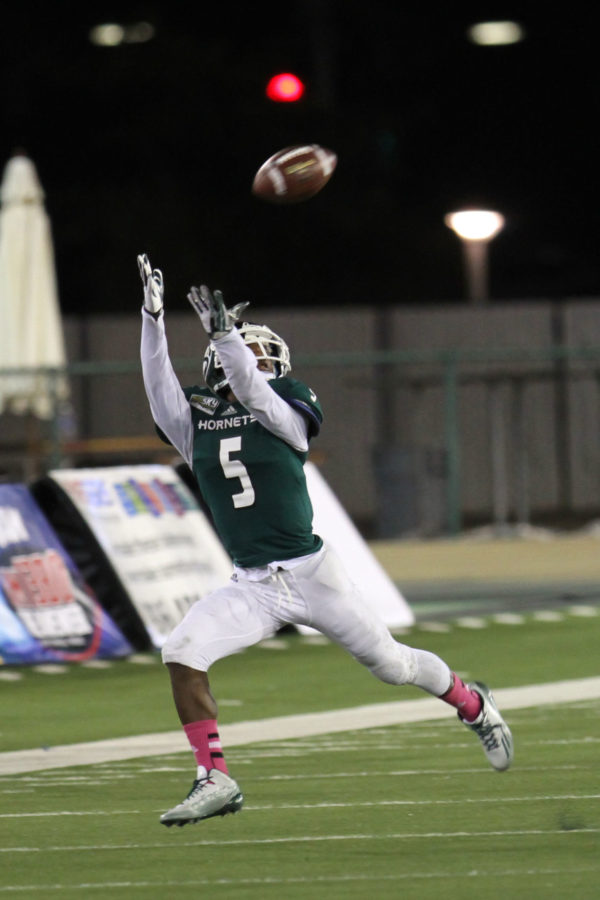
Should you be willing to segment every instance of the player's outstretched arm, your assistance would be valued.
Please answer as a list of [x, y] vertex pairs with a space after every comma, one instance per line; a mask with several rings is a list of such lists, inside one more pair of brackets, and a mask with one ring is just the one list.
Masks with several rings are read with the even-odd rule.
[[152, 269], [150, 262], [146, 254], [140, 254], [137, 258], [138, 266], [143, 283], [144, 293], [144, 309], [155, 318], [159, 317], [163, 310], [164, 285], [162, 271], [159, 269]]
[[239, 303], [230, 309], [226, 308], [221, 291], [212, 292], [203, 284], [200, 288], [192, 287], [187, 296], [192, 307], [199, 317], [204, 328], [211, 340], [217, 342], [220, 359], [233, 393], [242, 404], [266, 428], [298, 450], [305, 451], [308, 447], [306, 422], [303, 416], [269, 388], [264, 378], [259, 374], [255, 356], [244, 343], [234, 326], [247, 306], [248, 302]]
[[158, 269], [152, 269], [147, 256], [143, 254], [136, 257], [144, 288], [144, 302], [142, 319], [141, 356], [143, 380], [153, 419], [188, 464], [192, 465], [193, 429], [189, 404], [175, 373], [169, 357], [163, 317], [163, 298], [164, 290], [162, 272]]

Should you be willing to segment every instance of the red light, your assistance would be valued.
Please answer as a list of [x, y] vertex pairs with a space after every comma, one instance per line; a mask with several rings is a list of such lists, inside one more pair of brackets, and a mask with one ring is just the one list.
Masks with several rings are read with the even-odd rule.
[[266, 88], [266, 93], [269, 99], [278, 102], [293, 102], [299, 100], [304, 92], [304, 86], [298, 77], [290, 73], [284, 73], [273, 76], [269, 81]]

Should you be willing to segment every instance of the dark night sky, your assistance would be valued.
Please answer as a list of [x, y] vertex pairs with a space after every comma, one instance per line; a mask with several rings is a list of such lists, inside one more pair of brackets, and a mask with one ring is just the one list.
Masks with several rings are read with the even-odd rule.
[[[54, 235], [61, 304], [64, 312], [133, 312], [141, 300], [135, 257], [142, 250], [165, 271], [169, 309], [185, 309], [188, 284], [202, 282], [223, 289], [226, 299], [252, 298], [261, 304], [322, 305], [459, 302], [464, 294], [460, 243], [442, 222], [446, 211], [477, 203], [502, 211], [508, 223], [491, 248], [491, 291], [494, 299], [582, 297], [600, 294], [597, 178], [598, 60], [596, 18], [588, 4], [547, 11], [545, 4], [478, 3], [432, 4], [345, 0], [202, 4], [164, 3], [33, 3], [28, 0], [1, 9], [0, 48], [2, 72], [1, 164], [20, 146], [35, 161], [44, 189]], [[338, 169], [325, 191], [309, 202], [284, 208], [268, 206], [250, 195], [252, 176], [264, 159], [283, 146], [318, 142], [338, 152]], [[86, 40], [91, 25], [104, 21], [151, 21], [157, 34], [147, 43], [99, 49]], [[464, 37], [468, 24], [489, 18], [515, 18], [526, 28], [526, 41], [504, 48], [477, 48]], [[306, 98], [299, 104], [273, 104], [264, 97], [265, 81], [277, 70], [294, 70], [307, 84]]]

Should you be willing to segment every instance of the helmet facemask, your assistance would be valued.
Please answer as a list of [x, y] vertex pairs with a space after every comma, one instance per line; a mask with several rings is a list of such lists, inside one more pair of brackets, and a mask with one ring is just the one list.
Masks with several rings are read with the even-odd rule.
[[[289, 348], [283, 339], [267, 326], [244, 322], [236, 326], [246, 345], [252, 346], [256, 356], [257, 362], [268, 361], [273, 364], [273, 377], [281, 377], [287, 374], [291, 369]], [[206, 383], [213, 392], [222, 399], [226, 399], [230, 388], [216, 348], [210, 343], [205, 352], [203, 362], [203, 375]]]

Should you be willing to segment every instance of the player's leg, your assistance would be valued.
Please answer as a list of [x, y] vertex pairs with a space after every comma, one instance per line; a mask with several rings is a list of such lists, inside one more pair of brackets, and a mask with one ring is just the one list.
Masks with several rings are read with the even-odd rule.
[[310, 624], [341, 645], [382, 681], [395, 685], [412, 684], [437, 697], [457, 709], [459, 718], [478, 734], [489, 762], [498, 770], [507, 769], [512, 760], [513, 750], [511, 733], [499, 712], [487, 686], [477, 682], [466, 686], [440, 657], [428, 651], [411, 647], [395, 640], [381, 619], [370, 610], [352, 583], [336, 555], [329, 548], [312, 560], [311, 565], [303, 565], [292, 571], [300, 591], [307, 597], [310, 610]]
[[252, 585], [231, 582], [228, 586], [209, 594], [191, 608], [163, 645], [162, 656], [169, 671], [174, 701], [180, 720], [193, 751], [197, 765], [197, 774], [190, 792], [184, 801], [165, 813], [160, 821], [167, 826], [193, 823], [209, 817], [238, 811], [243, 805], [243, 796], [235, 780], [230, 776], [221, 745], [217, 722], [217, 703], [211, 691], [207, 672], [213, 662], [249, 646], [275, 631], [275, 625], [254, 600]]
[[170, 676], [173, 698], [181, 724], [184, 726], [200, 719], [209, 719], [217, 717], [217, 703], [211, 691], [207, 673], [176, 662], [166, 662], [167, 668]]

